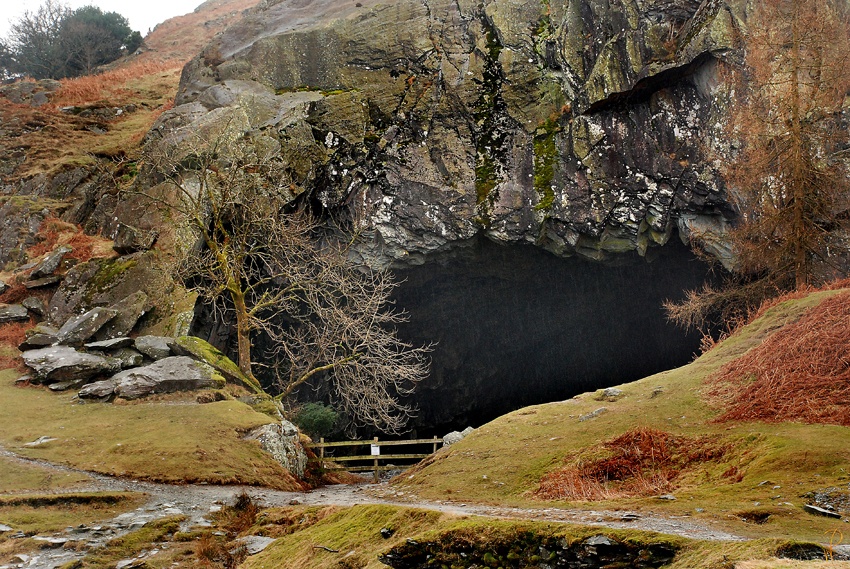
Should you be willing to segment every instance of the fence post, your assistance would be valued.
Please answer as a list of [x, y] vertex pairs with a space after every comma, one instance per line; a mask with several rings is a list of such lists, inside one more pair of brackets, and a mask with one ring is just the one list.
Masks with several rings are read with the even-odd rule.
[[325, 440], [324, 437], [320, 437], [320, 445], [321, 443], [320, 450], [320, 468], [324, 470], [324, 461], [325, 449], [324, 444]]
[[[375, 484], [379, 483], [379, 469], [378, 471], [379, 463], [379, 459], [377, 454], [374, 460], [374, 482]], [[378, 442], [378, 437], [374, 437], [374, 443], [376, 447]], [[380, 449], [379, 445], [377, 449]]]
[[437, 444], [438, 437], [434, 435], [433, 452], [434, 453], [438, 452], [437, 451]]

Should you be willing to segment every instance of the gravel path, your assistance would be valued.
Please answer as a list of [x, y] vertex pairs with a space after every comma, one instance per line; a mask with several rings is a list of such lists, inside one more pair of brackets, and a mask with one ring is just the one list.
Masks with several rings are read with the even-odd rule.
[[42, 550], [30, 557], [12, 565], [3, 565], [0, 569], [24, 568], [53, 569], [85, 554], [61, 548], [65, 541], [85, 541], [93, 548], [153, 520], [172, 515], [187, 515], [185, 527], [210, 525], [206, 516], [244, 491], [264, 506], [272, 507], [298, 504], [350, 506], [360, 504], [384, 504], [435, 510], [452, 514], [592, 525], [601, 527], [638, 529], [678, 535], [691, 538], [724, 541], [738, 541], [746, 538], [711, 528], [686, 518], [599, 510], [580, 510], [549, 508], [515, 508], [475, 505], [454, 502], [426, 501], [402, 492], [397, 492], [384, 482], [378, 484], [340, 485], [327, 486], [308, 492], [287, 492], [247, 486], [185, 485], [162, 484], [112, 477], [86, 471], [80, 471], [41, 460], [26, 459], [0, 447], [0, 455], [16, 461], [64, 472], [83, 472], [93, 481], [76, 491], [129, 491], [146, 493], [150, 499], [141, 507], [93, 527], [70, 528], [63, 533], [44, 537], [54, 539], [56, 548]]

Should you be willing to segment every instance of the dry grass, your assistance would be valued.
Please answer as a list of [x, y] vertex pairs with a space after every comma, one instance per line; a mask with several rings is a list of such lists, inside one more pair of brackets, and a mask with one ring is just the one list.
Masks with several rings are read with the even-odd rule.
[[[539, 498], [593, 501], [629, 497], [655, 495], [672, 491], [676, 486], [674, 482], [684, 473], [696, 464], [703, 468], [707, 462], [720, 460], [732, 447], [730, 443], [718, 442], [716, 438], [679, 436], [655, 429], [639, 427], [627, 431], [621, 435], [602, 444], [602, 455], [576, 461], [564, 468], [547, 473], [542, 479], [536, 494]], [[727, 470], [727, 477], [737, 478], [737, 468]]]
[[850, 426], [850, 293], [842, 293], [828, 299], [811, 309], [796, 322], [787, 325], [741, 357], [729, 362], [710, 378], [708, 397], [727, 410], [716, 421], [746, 421], [823, 423]]
[[114, 101], [132, 98], [136, 93], [127, 85], [143, 76], [153, 75], [172, 70], [180, 64], [174, 61], [135, 61], [119, 68], [98, 74], [63, 80], [62, 85], [52, 100], [52, 104], [57, 107], [90, 105], [102, 101], [115, 106]]

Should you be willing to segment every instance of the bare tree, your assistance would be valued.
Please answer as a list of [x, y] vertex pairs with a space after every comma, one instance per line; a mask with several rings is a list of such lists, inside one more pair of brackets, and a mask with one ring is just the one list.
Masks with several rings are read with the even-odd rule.
[[[389, 273], [353, 263], [347, 251], [352, 238], [333, 230], [293, 204], [298, 189], [288, 181], [281, 164], [261, 154], [248, 139], [231, 140], [222, 133], [207, 138], [197, 133], [175, 145], [161, 145], [159, 153], [151, 152], [148, 158], [173, 192], [171, 197], [161, 195], [156, 199], [175, 212], [186, 234], [177, 240], [178, 250], [175, 266], [182, 280], [217, 310], [217, 317], [235, 319], [238, 366], [258, 386], [254, 372], [258, 366], [274, 378], [277, 399], [289, 398], [301, 387], [325, 388], [335, 405], [357, 425], [371, 425], [388, 432], [401, 432], [415, 409], [401, 402], [428, 373], [428, 347], [416, 347], [399, 340], [394, 326], [406, 320], [405, 314], [394, 309], [390, 297], [397, 283]], [[272, 347], [259, 365], [252, 341], [262, 336]]]

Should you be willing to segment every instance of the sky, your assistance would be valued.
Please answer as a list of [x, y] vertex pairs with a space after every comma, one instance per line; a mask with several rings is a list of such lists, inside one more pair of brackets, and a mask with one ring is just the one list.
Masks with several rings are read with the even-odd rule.
[[[99, 7], [105, 12], [117, 12], [128, 19], [131, 29], [140, 31], [143, 36], [157, 24], [171, 17], [191, 12], [204, 1], [202, 0], [59, 0], [73, 9], [88, 5], [94, 5]], [[0, 37], [4, 37], [8, 34], [10, 23], [20, 18], [25, 11], [35, 11], [44, 0], [0, 0]]]

